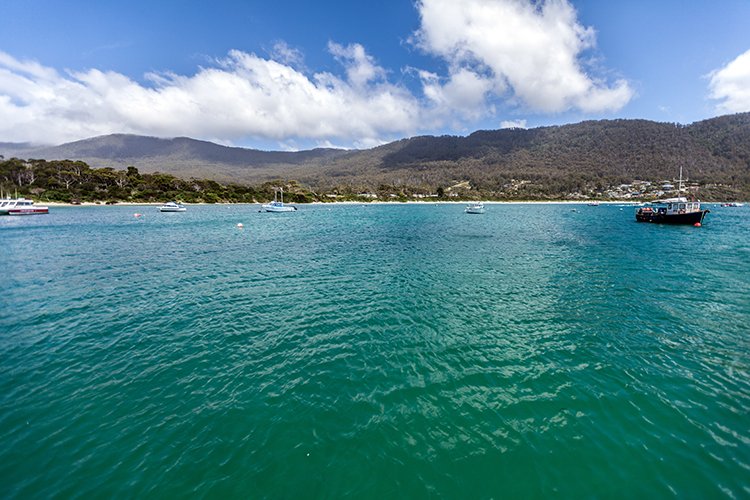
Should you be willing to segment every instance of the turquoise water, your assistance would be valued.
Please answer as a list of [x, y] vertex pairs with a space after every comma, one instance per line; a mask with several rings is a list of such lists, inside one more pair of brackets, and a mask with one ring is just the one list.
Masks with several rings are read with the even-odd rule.
[[293, 214], [260, 214], [255, 206], [193, 206], [185, 214], [162, 214], [152, 207], [54, 207], [48, 216], [0, 218], [0, 498], [119, 496], [240, 498], [611, 497], [749, 497], [750, 489], [750, 208], [713, 208], [702, 228], [636, 224], [632, 207], [544, 205], [489, 205], [485, 215], [464, 215], [462, 205], [303, 206]]

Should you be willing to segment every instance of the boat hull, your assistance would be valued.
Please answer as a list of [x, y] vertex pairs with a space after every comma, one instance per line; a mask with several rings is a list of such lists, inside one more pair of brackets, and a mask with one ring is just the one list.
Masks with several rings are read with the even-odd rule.
[[186, 212], [188, 208], [174, 201], [169, 202], [165, 203], [159, 207], [160, 212]]
[[33, 201], [25, 198], [21, 198], [13, 199], [8, 198], [0, 200], [0, 216], [5, 216], [12, 215], [14, 216], [25, 215], [49, 214], [49, 210], [47, 206], [35, 205]]
[[11, 209], [4, 213], [0, 213], [0, 215], [21, 216], [26, 215], [48, 214], [49, 212], [48, 207], [37, 207], [39, 208], [27, 209]]
[[262, 208], [265, 212], [274, 213], [293, 212], [297, 210], [297, 208], [292, 206], [278, 206], [266, 205], [262, 205]]
[[640, 210], [636, 212], [636, 221], [640, 222], [644, 222], [679, 225], [693, 225], [697, 223], [702, 223], [704, 217], [710, 210], [700, 210], [692, 212], [673, 214], [664, 214], [656, 212], [657, 211], [649, 212]]
[[482, 203], [472, 203], [465, 207], [465, 213], [470, 214], [484, 214], [485, 210], [484, 204]]

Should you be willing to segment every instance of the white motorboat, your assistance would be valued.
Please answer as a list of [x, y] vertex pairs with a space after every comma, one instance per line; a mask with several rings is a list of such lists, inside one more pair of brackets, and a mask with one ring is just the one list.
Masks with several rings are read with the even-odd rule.
[[23, 215], [46, 214], [50, 211], [47, 206], [35, 206], [33, 200], [22, 198], [17, 198], [15, 199], [6, 199], [0, 200], [0, 215]]
[[485, 209], [483, 203], [481, 202], [477, 202], [479, 203], [472, 203], [468, 205], [465, 209], [465, 213], [470, 214], [484, 214]]
[[188, 209], [182, 205], [175, 202], [168, 202], [158, 208], [162, 212], [184, 212]]
[[280, 189], [280, 200], [277, 199], [277, 191], [274, 192], [274, 201], [267, 204], [262, 204], [262, 210], [266, 212], [278, 213], [283, 212], [292, 212], [297, 210], [295, 206], [284, 205], [283, 200], [283, 189]]

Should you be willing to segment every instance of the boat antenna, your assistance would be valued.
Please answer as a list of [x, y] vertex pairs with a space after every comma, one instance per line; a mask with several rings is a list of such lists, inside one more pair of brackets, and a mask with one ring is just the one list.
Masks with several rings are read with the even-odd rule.
[[[679, 183], [678, 188], [678, 197], [682, 195], [683, 189], [683, 168], [681, 165], [680, 167]], [[697, 199], [694, 193], [690, 193], [685, 195], [687, 200], [691, 201], [695, 201]], [[688, 181], [687, 177], [685, 180]]]

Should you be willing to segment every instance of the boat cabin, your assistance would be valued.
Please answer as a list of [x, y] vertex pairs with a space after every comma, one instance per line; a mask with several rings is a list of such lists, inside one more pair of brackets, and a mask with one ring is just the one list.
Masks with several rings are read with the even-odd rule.
[[672, 215], [689, 213], [701, 211], [700, 202], [696, 201], [688, 201], [685, 197], [673, 198], [655, 201], [651, 203], [651, 209], [655, 212], [666, 215]]
[[[674, 198], [669, 198], [652, 202], [648, 206], [640, 208], [636, 211], [636, 221], [641, 222], [661, 223], [670, 224], [689, 224], [700, 227], [705, 215], [709, 210], [701, 208], [700, 202], [695, 200], [689, 200], [683, 196], [679, 196]], [[679, 187], [678, 193], [682, 191], [682, 168], [680, 168]]]

